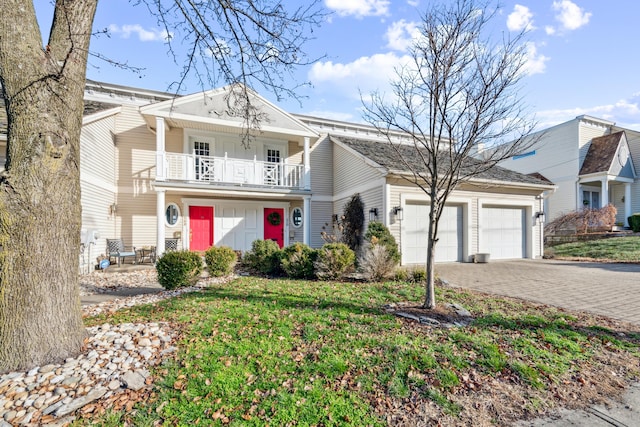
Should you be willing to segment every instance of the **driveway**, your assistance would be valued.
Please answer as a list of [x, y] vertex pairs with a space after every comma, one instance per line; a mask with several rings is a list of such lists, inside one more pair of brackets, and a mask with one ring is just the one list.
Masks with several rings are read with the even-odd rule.
[[606, 316], [640, 325], [640, 264], [614, 264], [545, 260], [514, 260], [512, 261], [494, 261], [484, 264], [460, 263], [445, 263], [436, 265], [436, 274], [451, 285], [496, 294], [520, 298], [573, 310], [585, 311]]

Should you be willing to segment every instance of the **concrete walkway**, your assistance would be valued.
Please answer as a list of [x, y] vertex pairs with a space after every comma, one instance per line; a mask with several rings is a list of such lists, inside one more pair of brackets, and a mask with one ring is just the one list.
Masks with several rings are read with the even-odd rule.
[[513, 261], [494, 261], [484, 264], [460, 263], [436, 264], [436, 274], [453, 286], [458, 286], [501, 295], [520, 298], [573, 310], [585, 311], [606, 316], [640, 325], [640, 264], [616, 264], [543, 260], [515, 260]]

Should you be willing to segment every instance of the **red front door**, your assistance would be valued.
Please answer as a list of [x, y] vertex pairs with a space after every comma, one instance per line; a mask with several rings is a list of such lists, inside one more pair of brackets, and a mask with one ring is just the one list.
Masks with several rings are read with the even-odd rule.
[[264, 208], [264, 240], [273, 240], [277, 242], [280, 248], [282, 248], [284, 244], [284, 209]]
[[213, 225], [214, 211], [212, 206], [190, 206], [189, 209], [190, 238], [189, 247], [191, 251], [204, 251], [210, 248], [213, 244]]

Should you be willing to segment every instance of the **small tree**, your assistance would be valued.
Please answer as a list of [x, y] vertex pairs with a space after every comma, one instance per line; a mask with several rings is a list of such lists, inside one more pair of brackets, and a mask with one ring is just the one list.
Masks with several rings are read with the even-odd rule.
[[[433, 5], [422, 17], [418, 35], [409, 51], [410, 64], [398, 70], [392, 85], [394, 99], [388, 100], [379, 93], [372, 94], [371, 102], [365, 102], [365, 119], [377, 128], [395, 150], [397, 167], [406, 170], [401, 176], [424, 191], [429, 201], [425, 296], [424, 307], [433, 309], [436, 305], [434, 287], [434, 263], [439, 221], [448, 197], [461, 183], [484, 174], [499, 162], [520, 153], [533, 143], [532, 138], [527, 138], [534, 124], [524, 117], [523, 104], [517, 90], [520, 82], [525, 73], [526, 46], [523, 42], [524, 33], [516, 34], [513, 38], [501, 33], [495, 42], [491, 37], [489, 23], [497, 11], [481, 0], [458, 0], [454, 2]], [[409, 136], [410, 142], [399, 142], [394, 137], [399, 131]], [[469, 157], [478, 152], [483, 145], [491, 148], [475, 159]]]
[[364, 205], [359, 194], [356, 192], [345, 206], [342, 222], [342, 242], [348, 245], [356, 254], [360, 254], [360, 249], [362, 245], [364, 225], [365, 220], [364, 211]]

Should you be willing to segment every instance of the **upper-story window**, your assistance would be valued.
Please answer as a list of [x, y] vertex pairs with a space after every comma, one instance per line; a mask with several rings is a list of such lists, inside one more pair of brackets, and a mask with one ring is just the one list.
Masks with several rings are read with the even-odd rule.
[[213, 176], [214, 172], [213, 168], [214, 164], [213, 159], [210, 158], [211, 156], [212, 147], [210, 142], [196, 139], [193, 140], [193, 153], [195, 157], [195, 172], [197, 180], [205, 180]]

